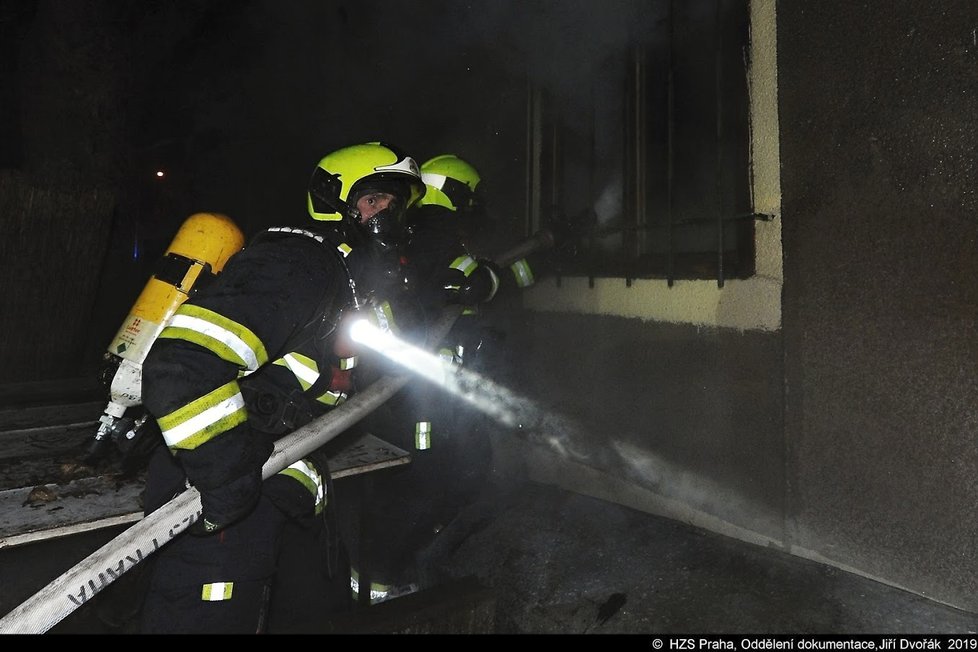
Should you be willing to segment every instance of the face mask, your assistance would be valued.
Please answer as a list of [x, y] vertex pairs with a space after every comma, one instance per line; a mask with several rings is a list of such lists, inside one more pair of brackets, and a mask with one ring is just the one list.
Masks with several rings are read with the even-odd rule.
[[367, 294], [372, 294], [380, 296], [388, 296], [396, 292], [399, 287], [405, 283], [405, 271], [401, 265], [401, 258], [399, 250], [396, 246], [381, 246], [374, 239], [368, 247], [369, 262], [363, 267], [362, 275], [358, 282], [358, 286]]
[[365, 281], [372, 291], [384, 293], [389, 291], [395, 286], [402, 283], [404, 274], [400, 262], [400, 250], [405, 234], [400, 218], [402, 211], [397, 203], [393, 203], [385, 209], [375, 214], [365, 222], [359, 224], [359, 230], [364, 237], [371, 261]]
[[400, 218], [401, 211], [394, 207], [389, 207], [374, 215], [361, 225], [361, 229], [368, 240], [377, 248], [381, 250], [396, 249], [402, 241], [405, 234]]

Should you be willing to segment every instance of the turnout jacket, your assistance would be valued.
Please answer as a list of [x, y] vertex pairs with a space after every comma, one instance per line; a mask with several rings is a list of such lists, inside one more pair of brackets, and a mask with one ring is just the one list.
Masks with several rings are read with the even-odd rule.
[[491, 261], [474, 256], [468, 250], [461, 235], [460, 218], [455, 212], [439, 205], [424, 205], [409, 212], [407, 220], [408, 237], [404, 249], [404, 259], [418, 290], [422, 302], [428, 310], [440, 309], [447, 302], [454, 302], [473, 308], [479, 304], [491, 301], [500, 285], [500, 279]]
[[273, 449], [273, 439], [342, 402], [353, 388], [350, 372], [356, 357], [338, 345], [337, 325], [344, 310], [353, 304], [350, 278], [361, 280], [368, 269], [369, 250], [351, 243], [332, 224], [330, 229], [272, 229], [262, 233], [229, 260], [219, 277], [180, 306], [143, 362], [143, 402], [157, 420], [167, 447], [181, 464], [190, 482], [201, 491], [204, 519], [221, 527], [238, 519], [252, 509], [260, 494], [262, 467]]

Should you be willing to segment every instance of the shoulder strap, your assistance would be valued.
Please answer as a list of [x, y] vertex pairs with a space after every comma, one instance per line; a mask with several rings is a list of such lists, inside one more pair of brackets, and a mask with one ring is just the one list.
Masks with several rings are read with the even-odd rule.
[[[354, 279], [345, 258], [352, 252], [352, 247], [345, 243], [336, 244], [324, 235], [310, 230], [293, 227], [284, 226], [282, 227], [272, 227], [259, 233], [253, 238], [252, 242], [260, 242], [276, 236], [290, 235], [308, 238], [322, 245], [322, 249], [335, 256], [345, 274], [350, 291], [349, 301], [354, 302], [356, 298], [356, 288]], [[337, 320], [330, 318], [329, 310], [334, 298], [325, 294], [309, 322], [299, 327], [286, 343], [284, 348], [288, 351], [294, 350], [296, 346], [312, 336], [319, 340], [325, 340], [336, 328]], [[313, 325], [318, 322], [320, 326], [314, 330], [310, 330]]]
[[297, 328], [293, 334], [286, 342], [283, 348], [285, 352], [292, 352], [309, 343], [316, 352], [317, 361], [322, 368], [318, 379], [303, 394], [315, 398], [327, 390], [331, 382], [331, 374], [325, 364], [333, 356], [331, 337], [336, 331], [344, 307], [356, 303], [356, 285], [345, 258], [353, 251], [351, 246], [343, 242], [337, 244], [325, 235], [305, 229], [290, 227], [273, 227], [256, 235], [253, 242], [262, 240], [279, 235], [290, 235], [310, 238], [336, 257], [345, 273], [350, 290], [347, 301], [339, 310], [333, 310], [334, 298], [325, 293], [309, 321]]

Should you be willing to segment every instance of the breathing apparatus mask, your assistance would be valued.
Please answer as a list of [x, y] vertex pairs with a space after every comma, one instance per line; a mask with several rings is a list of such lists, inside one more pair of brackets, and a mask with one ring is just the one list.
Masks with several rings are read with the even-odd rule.
[[[405, 182], [397, 180], [372, 180], [359, 183], [351, 193], [350, 202], [359, 229], [372, 246], [382, 252], [394, 251], [402, 242], [405, 234], [403, 220], [409, 191]], [[360, 199], [376, 193], [382, 193], [391, 197], [390, 202], [385, 208], [363, 221], [356, 206]]]

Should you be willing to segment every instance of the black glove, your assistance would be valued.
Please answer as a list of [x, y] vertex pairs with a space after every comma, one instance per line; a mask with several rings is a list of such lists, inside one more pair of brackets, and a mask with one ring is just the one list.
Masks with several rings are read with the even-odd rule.
[[190, 528], [189, 532], [196, 536], [204, 536], [216, 533], [248, 515], [258, 503], [261, 493], [261, 473], [260, 468], [255, 472], [250, 472], [231, 482], [210, 490], [201, 490], [202, 515]]
[[216, 533], [248, 515], [256, 506], [261, 495], [263, 465], [273, 450], [273, 444], [267, 438], [251, 433], [225, 433], [224, 435], [192, 451], [184, 451], [179, 458], [191, 482], [201, 493], [202, 515], [191, 527], [190, 532], [196, 536]]
[[467, 277], [459, 271], [453, 270], [456, 275], [443, 285], [447, 302], [471, 306], [490, 301], [498, 290], [500, 277], [496, 265], [490, 261], [483, 259], [478, 259], [478, 266]]

